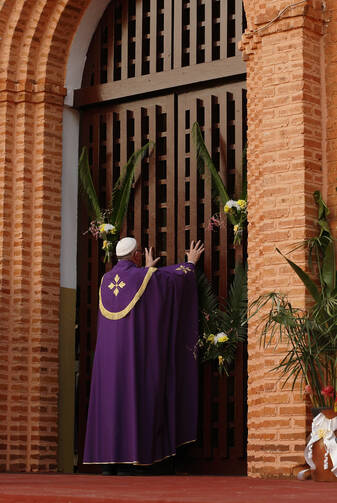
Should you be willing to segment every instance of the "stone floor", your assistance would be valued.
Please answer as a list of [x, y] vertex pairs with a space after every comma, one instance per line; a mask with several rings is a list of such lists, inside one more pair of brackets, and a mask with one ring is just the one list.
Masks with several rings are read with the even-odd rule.
[[186, 503], [277, 503], [281, 502], [312, 503], [337, 503], [337, 483], [319, 483], [311, 481], [283, 480], [270, 480], [252, 479], [245, 477], [199, 476], [118, 477], [116, 476], [106, 477], [99, 475], [28, 474], [1, 474], [0, 475], [0, 503], [119, 503]]

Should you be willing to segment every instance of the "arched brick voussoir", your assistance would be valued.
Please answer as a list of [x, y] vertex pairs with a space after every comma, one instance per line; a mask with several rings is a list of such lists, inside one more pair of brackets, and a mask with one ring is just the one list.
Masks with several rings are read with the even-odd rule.
[[44, 34], [44, 43], [40, 44], [40, 51], [35, 79], [38, 84], [46, 82], [57, 85], [64, 86], [68, 54], [74, 36], [83, 14], [92, 0], [74, 0], [62, 1], [60, 0], [54, 12], [52, 19], [53, 23]]
[[20, 21], [24, 26], [24, 30], [21, 39], [20, 50], [18, 53], [15, 80], [19, 85], [21, 89], [25, 89], [30, 90], [31, 83], [35, 83], [36, 68], [39, 64], [39, 53], [44, 42], [44, 33], [48, 30], [51, 14], [50, 0], [41, 0], [37, 2], [30, 0], [25, 0], [25, 11]]
[[[0, 32], [2, 36], [0, 42], [1, 61], [0, 66], [1, 78], [1, 88], [11, 91], [34, 91], [34, 85], [48, 83], [63, 87], [68, 53], [82, 15], [89, 4], [90, 0], [18, 0], [4, 0], [0, 6]], [[43, 90], [38, 87], [36, 91]]]
[[23, 10], [24, 10], [25, 0], [20, 0], [16, 2], [9, 0], [4, 0], [0, 7], [0, 31], [1, 37], [0, 44], [1, 64], [0, 69], [1, 89], [7, 88], [7, 81], [15, 82], [15, 78], [17, 63], [17, 49], [19, 45], [20, 36], [18, 28]]
[[3, 25], [3, 33], [0, 47], [3, 67], [2, 78], [3, 88], [10, 91], [32, 90], [32, 86], [35, 82], [36, 76], [36, 68], [39, 64], [39, 53], [43, 42], [44, 34], [50, 27], [50, 15], [56, 4], [53, 0], [6, 0], [0, 9], [0, 18]]

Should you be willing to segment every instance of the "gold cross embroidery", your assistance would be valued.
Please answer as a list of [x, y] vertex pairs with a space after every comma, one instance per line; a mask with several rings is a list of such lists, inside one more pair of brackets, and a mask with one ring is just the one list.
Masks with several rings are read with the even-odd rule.
[[323, 440], [328, 432], [326, 431], [328, 430], [323, 429], [319, 429], [317, 432], [317, 434], [320, 439], [323, 438]]
[[120, 281], [120, 278], [118, 274], [116, 274], [116, 275], [114, 278], [114, 284], [112, 281], [108, 286], [108, 288], [112, 290], [113, 289], [114, 289], [113, 292], [115, 296], [117, 296], [119, 292], [119, 288], [123, 289], [122, 288], [127, 285], [122, 281]]
[[189, 272], [191, 272], [191, 269], [190, 268], [183, 265], [181, 265], [177, 268], [176, 269], [177, 271], [181, 270], [182, 271], [186, 274]]

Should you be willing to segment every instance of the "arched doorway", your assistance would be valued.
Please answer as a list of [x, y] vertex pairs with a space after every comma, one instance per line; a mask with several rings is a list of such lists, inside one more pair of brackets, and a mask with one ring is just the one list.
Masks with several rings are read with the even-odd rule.
[[[245, 138], [245, 69], [236, 45], [241, 38], [244, 21], [242, 2], [237, 0], [127, 0], [113, 0], [107, 8], [94, 35], [88, 52], [81, 89], [75, 91], [75, 105], [81, 109], [80, 144], [88, 146], [90, 163], [103, 206], [109, 199], [113, 185], [126, 161], [133, 151], [149, 140], [156, 141], [155, 153], [138, 167], [141, 175], [139, 184], [135, 187], [125, 232], [134, 235], [143, 246], [154, 245], [162, 265], [182, 260], [189, 241], [195, 238], [205, 240], [206, 252], [202, 266], [220, 296], [225, 297], [229, 281], [232, 277], [236, 258], [231, 237], [224, 227], [218, 235], [207, 231], [208, 219], [217, 209], [212, 202], [211, 191], [203, 176], [198, 175], [190, 131], [196, 119], [202, 127], [207, 145], [231, 195], [241, 184], [242, 151]], [[184, 459], [184, 469], [201, 473], [245, 474], [245, 358], [241, 347], [234, 368], [229, 378], [220, 377], [210, 365], [201, 369], [200, 431], [198, 444], [191, 448]], [[82, 252], [79, 257], [78, 270], [79, 308], [77, 350], [80, 365], [78, 395], [78, 445], [80, 470], [90, 383], [91, 364], [96, 340], [97, 291], [100, 278], [105, 268], [95, 241], [82, 234], [89, 223], [83, 207], [80, 213], [79, 236]]]

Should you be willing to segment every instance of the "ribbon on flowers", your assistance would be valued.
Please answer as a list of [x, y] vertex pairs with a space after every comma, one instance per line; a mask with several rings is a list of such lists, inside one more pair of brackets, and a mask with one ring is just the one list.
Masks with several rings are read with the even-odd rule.
[[331, 471], [337, 478], [337, 440], [334, 431], [337, 430], [337, 417], [330, 419], [326, 418], [323, 413], [319, 413], [312, 421], [312, 431], [307, 445], [305, 449], [304, 454], [307, 463], [312, 470], [316, 469], [316, 466], [312, 458], [312, 451], [313, 445], [317, 440], [323, 439], [326, 452], [324, 460], [324, 469], [328, 469], [328, 457], [330, 454], [333, 466]]

